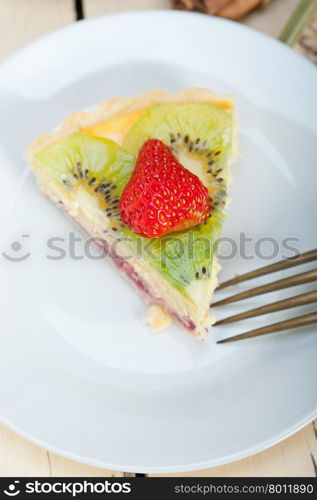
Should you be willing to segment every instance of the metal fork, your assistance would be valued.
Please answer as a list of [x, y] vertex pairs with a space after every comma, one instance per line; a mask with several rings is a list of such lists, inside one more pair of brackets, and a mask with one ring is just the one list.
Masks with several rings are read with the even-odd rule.
[[[209, 307], [219, 306], [242, 300], [248, 298], [294, 286], [311, 282], [317, 281], [317, 269], [314, 269], [247, 290], [212, 303]], [[305, 293], [246, 311], [226, 318], [216, 322], [213, 326], [217, 326], [261, 315], [284, 310], [317, 302], [317, 290]], [[317, 249], [309, 251], [241, 275], [226, 281], [220, 284], [217, 289], [222, 289], [245, 281], [289, 268], [308, 263], [317, 260]], [[263, 335], [317, 323], [317, 311], [312, 313], [292, 318], [249, 331], [219, 341], [216, 343], [225, 343]]]

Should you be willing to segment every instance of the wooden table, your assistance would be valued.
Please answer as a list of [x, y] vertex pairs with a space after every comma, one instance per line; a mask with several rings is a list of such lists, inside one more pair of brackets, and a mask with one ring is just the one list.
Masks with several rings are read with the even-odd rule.
[[[317, 420], [276, 446], [248, 458], [223, 466], [182, 474], [182, 476], [247, 476], [317, 476]], [[31, 40], [52, 30], [73, 22], [82, 15], [76, 0], [0, 0], [0, 59], [9, 54]], [[84, 465], [61, 457], [36, 446], [0, 425], [0, 476], [122, 476], [127, 474]], [[273, 0], [268, 8], [250, 14], [243, 23], [276, 37], [298, 0]], [[83, 14], [86, 18], [122, 10], [157, 8], [169, 8], [170, 4], [169, 0], [82, 0]]]

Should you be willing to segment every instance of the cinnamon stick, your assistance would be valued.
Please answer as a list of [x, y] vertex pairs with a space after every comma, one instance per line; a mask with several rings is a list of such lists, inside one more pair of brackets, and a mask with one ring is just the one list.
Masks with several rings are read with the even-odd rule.
[[237, 20], [243, 17], [249, 12], [253, 10], [259, 6], [264, 3], [268, 3], [268, 0], [231, 0], [231, 2], [226, 6], [218, 11], [217, 15], [228, 19]]
[[230, 4], [232, 0], [205, 0], [205, 12], [212, 15], [217, 14], [220, 10], [224, 8], [229, 4]]
[[173, 7], [178, 9], [202, 12], [209, 14], [236, 20], [241, 18], [249, 12], [259, 6], [267, 3], [271, 0], [173, 0]]
[[195, 11], [207, 13], [212, 15], [217, 13], [221, 9], [227, 5], [233, 0], [173, 0], [173, 7], [177, 9]]

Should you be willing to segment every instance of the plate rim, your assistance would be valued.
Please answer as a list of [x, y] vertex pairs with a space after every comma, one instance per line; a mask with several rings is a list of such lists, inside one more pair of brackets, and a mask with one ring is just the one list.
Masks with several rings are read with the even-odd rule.
[[0, 423], [10, 430], [16, 433], [30, 442], [48, 451], [63, 457], [87, 465], [122, 472], [142, 473], [151, 474], [164, 474], [184, 472], [189, 472], [207, 469], [232, 463], [254, 455], [272, 447], [290, 437], [301, 430], [307, 425], [312, 424], [317, 417], [317, 409], [312, 411], [309, 415], [302, 419], [297, 423], [287, 428], [287, 430], [281, 432], [273, 438], [267, 440], [263, 443], [249, 448], [241, 452], [219, 459], [209, 460], [184, 466], [166, 466], [162, 467], [152, 466], [135, 466], [126, 464], [121, 466], [107, 462], [103, 462], [72, 453], [50, 444], [26, 432], [7, 421], [0, 414]]

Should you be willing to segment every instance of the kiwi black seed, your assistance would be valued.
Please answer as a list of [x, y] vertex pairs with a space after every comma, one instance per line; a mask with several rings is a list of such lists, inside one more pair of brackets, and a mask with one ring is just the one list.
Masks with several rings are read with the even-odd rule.
[[87, 185], [91, 189], [102, 197], [106, 206], [105, 211], [108, 217], [119, 218], [119, 202], [118, 193], [114, 192], [117, 188], [116, 184], [110, 179], [104, 176], [97, 180], [96, 176], [90, 173], [88, 168], [83, 167], [82, 162], [78, 162], [63, 181], [64, 184], [70, 191], [77, 186], [79, 179]]

